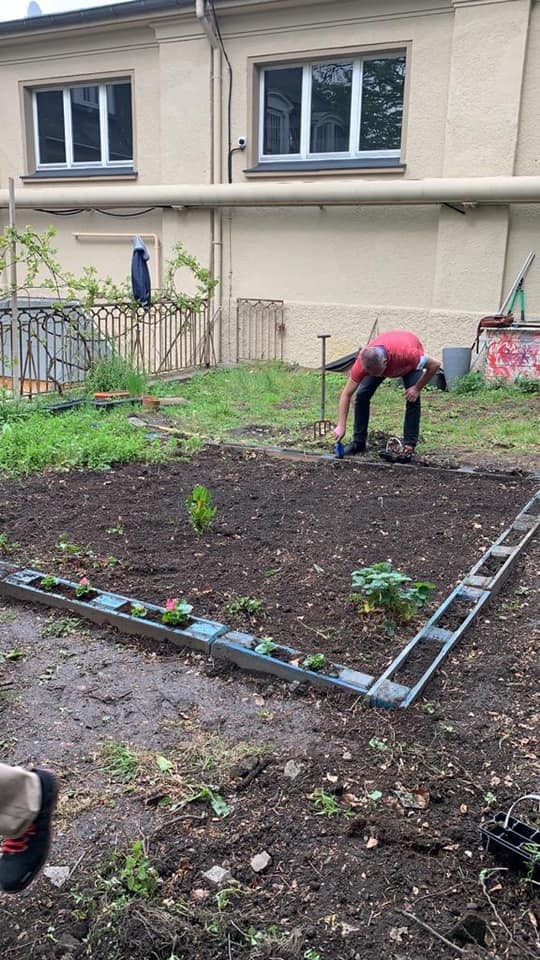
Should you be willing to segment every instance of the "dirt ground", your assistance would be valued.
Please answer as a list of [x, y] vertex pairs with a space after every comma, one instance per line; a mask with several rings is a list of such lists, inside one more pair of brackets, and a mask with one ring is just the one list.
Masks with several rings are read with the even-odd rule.
[[[3, 600], [0, 612], [0, 706], [3, 760], [51, 766], [60, 773], [62, 792], [50, 866], [64, 868], [64, 883], [45, 875], [19, 897], [0, 896], [0, 944], [5, 958], [93, 957], [97, 960], [226, 960], [230, 958], [363, 960], [384, 954], [392, 960], [457, 957], [524, 958], [538, 956], [540, 909], [537, 885], [502, 867], [481, 848], [480, 824], [517, 798], [538, 789], [538, 672], [540, 543], [532, 541], [502, 592], [446, 660], [418, 703], [403, 711], [374, 710], [358, 698], [320, 692], [243, 672], [196, 654], [98, 628], [56, 611]], [[184, 597], [199, 615], [374, 674], [381, 671], [419, 623], [389, 639], [380, 620], [362, 617], [348, 600], [353, 570], [384, 560], [418, 580], [436, 583], [426, 618], [537, 491], [539, 480], [517, 475], [472, 475], [442, 470], [270, 457], [261, 453], [208, 447], [195, 460], [159, 466], [124, 465], [104, 473], [47, 474], [22, 481], [0, 481], [2, 558], [74, 581], [85, 574], [96, 587], [162, 605], [171, 597]], [[208, 486], [218, 509], [212, 531], [197, 537], [188, 523], [184, 501], [196, 482]], [[262, 606], [253, 614], [229, 609], [239, 597], [257, 598]], [[228, 871], [218, 884], [203, 875], [215, 865]], [[533, 816], [532, 806], [524, 802], [521, 814]]]

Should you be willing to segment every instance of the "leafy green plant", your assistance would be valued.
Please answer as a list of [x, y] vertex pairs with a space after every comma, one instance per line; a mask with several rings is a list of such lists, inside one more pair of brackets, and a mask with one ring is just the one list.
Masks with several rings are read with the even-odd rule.
[[534, 879], [537, 865], [540, 863], [540, 844], [535, 842], [528, 841], [522, 844], [523, 851], [527, 853], [530, 858], [527, 871], [527, 879], [536, 884]]
[[540, 379], [531, 377], [525, 375], [521, 375], [516, 377], [513, 383], [514, 388], [522, 393], [534, 395], [540, 394]]
[[452, 393], [459, 395], [466, 395], [480, 392], [486, 388], [486, 382], [482, 374], [478, 371], [471, 371], [456, 379], [452, 387]]
[[365, 614], [381, 611], [385, 614], [390, 625], [394, 622], [405, 623], [413, 619], [421, 607], [426, 603], [435, 587], [432, 583], [419, 581], [413, 582], [411, 578], [393, 569], [391, 562], [383, 561], [366, 568], [358, 569], [352, 573], [352, 584], [355, 590], [349, 597], [350, 601], [356, 603]]
[[19, 543], [14, 541], [10, 541], [8, 534], [4, 533], [0, 533], [0, 552], [5, 554], [9, 554], [14, 552], [20, 545]]
[[76, 586], [75, 591], [77, 597], [83, 597], [89, 594], [93, 589], [93, 588], [88, 577], [82, 576]]
[[232, 600], [224, 606], [225, 611], [232, 614], [245, 613], [249, 615], [255, 614], [260, 611], [263, 605], [262, 601], [248, 596], [241, 596]]
[[227, 817], [232, 810], [216, 788], [206, 785], [202, 785], [198, 790], [187, 798], [185, 803], [201, 800], [209, 802], [215, 814], [220, 817]]
[[328, 793], [323, 788], [316, 788], [311, 795], [310, 798], [318, 810], [316, 815], [321, 815], [330, 817], [340, 815], [347, 817], [353, 817], [354, 813], [351, 809], [341, 806], [338, 799], [335, 794]]
[[144, 605], [137, 603], [132, 603], [131, 605], [130, 612], [131, 616], [137, 618], [143, 618], [147, 617], [148, 613], [147, 609]]
[[46, 590], [53, 590], [58, 583], [58, 579], [52, 575], [46, 575], [41, 578], [40, 585], [41, 589]]
[[302, 666], [311, 671], [318, 672], [324, 668], [326, 661], [325, 655], [321, 653], [307, 655], [302, 662]]
[[259, 654], [266, 655], [270, 655], [276, 650], [278, 646], [271, 637], [265, 637], [255, 646], [254, 651]]
[[181, 599], [174, 598], [166, 600], [165, 609], [161, 617], [162, 623], [177, 626], [181, 626], [187, 623], [193, 607]]
[[130, 851], [126, 857], [124, 866], [119, 875], [119, 880], [128, 891], [134, 896], [145, 898], [152, 896], [158, 888], [159, 882], [158, 875], [145, 854], [142, 840], [138, 840], [133, 843]]
[[197, 484], [192, 490], [185, 503], [188, 513], [190, 523], [197, 535], [211, 531], [214, 518], [217, 512], [217, 507], [212, 505], [212, 495], [209, 489], [201, 484]]

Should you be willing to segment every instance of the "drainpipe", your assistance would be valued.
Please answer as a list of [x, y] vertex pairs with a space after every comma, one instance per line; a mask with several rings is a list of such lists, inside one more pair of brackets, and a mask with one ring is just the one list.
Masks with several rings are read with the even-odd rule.
[[[205, 0], [195, 0], [195, 14], [208, 40], [210, 51], [210, 179], [211, 185], [223, 183], [223, 118], [222, 95], [222, 53], [220, 43], [213, 26], [205, 12]], [[218, 280], [218, 284], [209, 303], [209, 335], [205, 344], [204, 362], [208, 367], [211, 361], [210, 342], [216, 319], [220, 332], [222, 328], [223, 276], [223, 240], [222, 211], [221, 207], [212, 206], [210, 214], [210, 235], [209, 270], [212, 277]], [[221, 361], [221, 336], [217, 360]]]
[[[82, 208], [120, 208], [147, 206], [163, 207], [174, 206], [197, 207], [251, 207], [345, 205], [440, 204], [446, 203], [479, 204], [540, 203], [540, 176], [503, 176], [470, 178], [436, 178], [421, 180], [380, 180], [321, 182], [251, 182], [186, 185], [77, 185], [76, 193], [63, 186], [25, 186], [16, 192], [17, 209], [53, 208], [60, 209], [76, 206]], [[0, 208], [9, 209], [8, 189], [0, 189]]]

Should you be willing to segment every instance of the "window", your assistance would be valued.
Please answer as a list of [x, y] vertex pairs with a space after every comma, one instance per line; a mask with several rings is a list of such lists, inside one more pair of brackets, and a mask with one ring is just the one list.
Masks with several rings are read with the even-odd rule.
[[79, 85], [68, 87], [34, 90], [33, 95], [33, 113], [37, 170], [59, 169], [131, 167], [133, 162], [131, 84], [127, 79], [110, 82]]
[[403, 51], [395, 54], [372, 54], [361, 57], [291, 65], [274, 66], [261, 69], [259, 162], [282, 161], [353, 160], [367, 158], [400, 158], [406, 57]]

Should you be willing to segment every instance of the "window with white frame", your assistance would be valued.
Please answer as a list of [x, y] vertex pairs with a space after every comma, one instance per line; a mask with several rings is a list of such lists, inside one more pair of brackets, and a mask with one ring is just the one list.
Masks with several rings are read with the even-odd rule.
[[372, 54], [349, 58], [263, 67], [260, 74], [259, 161], [296, 161], [375, 158], [400, 158], [406, 60], [404, 51], [394, 53]]
[[131, 84], [129, 80], [122, 79], [104, 83], [85, 84], [37, 89], [32, 92], [36, 169], [110, 168], [132, 166], [133, 160], [133, 138]]

